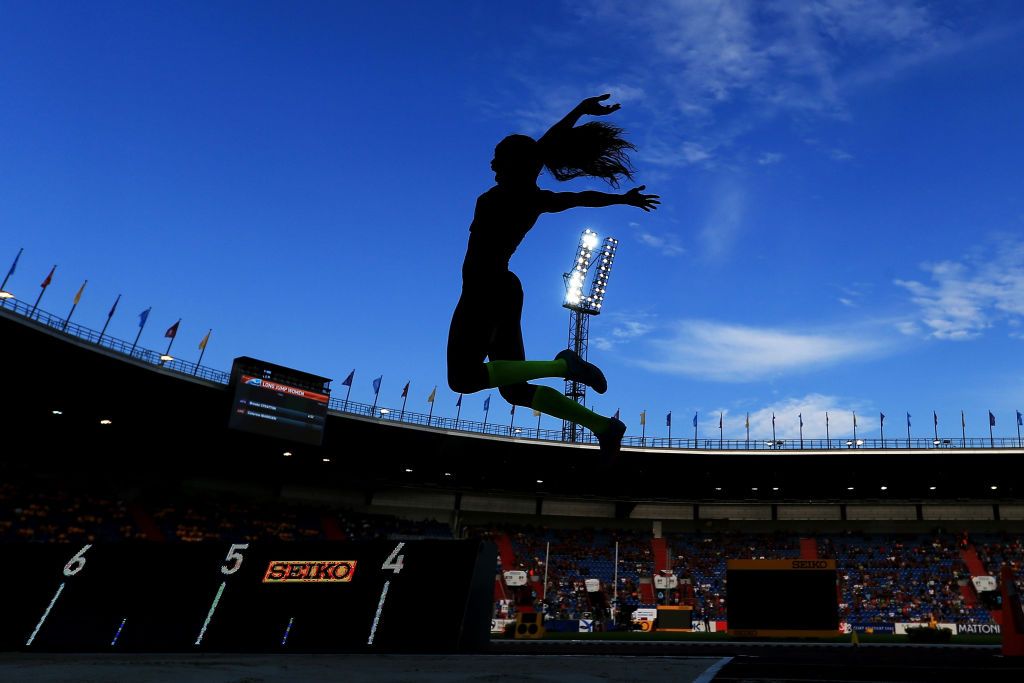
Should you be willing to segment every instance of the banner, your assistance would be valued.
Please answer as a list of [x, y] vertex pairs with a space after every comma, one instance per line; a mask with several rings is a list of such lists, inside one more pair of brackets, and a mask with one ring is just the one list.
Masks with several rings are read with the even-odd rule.
[[506, 626], [515, 623], [515, 619], [491, 619], [491, 634], [503, 634]]
[[1001, 626], [998, 624], [977, 624], [972, 623], [968, 624], [957, 624], [953, 634], [960, 635], [1001, 635]]
[[594, 620], [582, 619], [578, 623], [578, 632], [583, 633], [592, 633], [594, 630]]
[[[896, 622], [894, 625], [894, 632], [898, 635], [906, 635], [907, 629], [912, 628], [928, 627], [928, 622], [918, 622], [914, 623], [906, 622]], [[953, 623], [940, 623], [937, 624], [937, 628], [942, 629], [949, 629], [953, 635], [957, 635], [957, 625]], [[877, 633], [878, 629], [880, 627], [875, 627]]]
[[895, 628], [894, 624], [874, 624], [852, 623], [845, 623], [843, 626], [843, 633], [849, 633], [853, 632], [867, 634], [891, 634], [895, 633]]

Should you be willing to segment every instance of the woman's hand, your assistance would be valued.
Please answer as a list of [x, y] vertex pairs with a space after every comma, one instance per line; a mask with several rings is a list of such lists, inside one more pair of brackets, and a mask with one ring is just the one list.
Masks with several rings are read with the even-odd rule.
[[622, 195], [623, 203], [632, 206], [634, 206], [648, 212], [656, 209], [660, 202], [660, 196], [651, 194], [640, 194], [645, 188], [644, 184], [640, 186], [632, 189]]
[[610, 114], [616, 111], [620, 108], [620, 104], [604, 105], [600, 103], [610, 98], [610, 94], [606, 94], [585, 99], [577, 106], [577, 111], [582, 115], [601, 116]]

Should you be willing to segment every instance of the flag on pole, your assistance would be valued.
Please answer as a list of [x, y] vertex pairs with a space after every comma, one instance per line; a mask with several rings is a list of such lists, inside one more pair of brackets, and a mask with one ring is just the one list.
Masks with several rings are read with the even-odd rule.
[[41, 286], [44, 290], [50, 285], [56, 268], [55, 264], [49, 273], [41, 284]]
[[80, 301], [86, 285], [87, 281], [82, 284], [82, 285], [78, 291], [73, 301], [74, 305], [77, 305]]
[[[617, 409], [615, 414], [614, 415], [614, 419], [618, 420], [619, 418], [619, 413], [620, 415], [619, 409]], [[539, 415], [539, 411], [533, 411], [536, 412], [534, 413]], [[1019, 412], [1018, 415], [1019, 417]]]
[[490, 396], [489, 396], [485, 399], [484, 406], [484, 410], [487, 411], [489, 410]]
[[1020, 410], [1016, 411], [1017, 423], [1018, 426], [1024, 426], [1024, 419], [1022, 419], [1022, 415], [1020, 411], [1018, 411]]
[[773, 411], [772, 416], [772, 421], [773, 429], [776, 423], [776, 419]]
[[165, 333], [165, 338], [169, 338], [174, 339], [176, 336], [180, 322], [180, 319], [170, 327]]
[[911, 425], [911, 415], [908, 411], [906, 415], [907, 417], [907, 426], [910, 427]]
[[533, 416], [536, 417], [540, 417], [541, 415], [541, 411], [536, 409], [533, 409]]
[[151, 306], [139, 314], [139, 329], [143, 328], [147, 321], [151, 310]]
[[801, 428], [805, 425], [803, 425], [802, 417], [802, 413], [800, 413], [799, 415], [798, 413], [799, 425]]
[[857, 421], [855, 411], [853, 414], [853, 425], [855, 429], [857, 425]]
[[199, 344], [198, 348], [201, 350], [205, 350], [212, 332], [212, 328], [204, 337]]
[[435, 386], [433, 390], [429, 396], [427, 400], [430, 404], [434, 403], [436, 395], [436, 391], [437, 387]]
[[407, 381], [407, 383], [403, 389], [401, 396], [402, 398], [406, 398], [407, 397], [410, 384], [411, 383]]
[[372, 381], [372, 386], [376, 395], [379, 395], [379, 390], [381, 385], [382, 379], [382, 375]]
[[698, 412], [695, 412], [692, 422], [694, 427], [697, 427], [698, 416]]
[[462, 399], [463, 394], [460, 393], [458, 398], [457, 400], [456, 407], [461, 407]]
[[747, 412], [746, 415], [745, 424], [745, 428], [749, 429], [749, 412]]
[[721, 412], [720, 415], [719, 428], [722, 429], [723, 427], [723, 415]]
[[354, 368], [349, 374], [345, 380], [340, 384], [343, 386], [347, 386], [351, 387], [353, 383], [354, 377]]
[[108, 314], [108, 320], [110, 317], [111, 319], [114, 314], [121, 295], [119, 294], [111, 308]]
[[640, 415], [640, 423], [641, 425], [645, 425], [646, 419], [646, 411], [642, 411]]
[[18, 253], [13, 261], [8, 273], [7, 278], [14, 274], [21, 255], [23, 251], [23, 247]]
[[666, 419], [666, 426], [671, 426], [671, 412], [670, 410], [667, 414]]
[[965, 428], [965, 418], [963, 410], [961, 412], [962, 424], [962, 428]]
[[996, 424], [996, 419], [992, 412], [990, 410], [989, 412], [989, 422], [990, 426], [995, 426]]
[[885, 417], [884, 413], [881, 413], [880, 411], [880, 424], [883, 425], [884, 425], [884, 421]]
[[514, 417], [516, 405], [514, 404], [513, 403], [511, 409], [510, 414]]

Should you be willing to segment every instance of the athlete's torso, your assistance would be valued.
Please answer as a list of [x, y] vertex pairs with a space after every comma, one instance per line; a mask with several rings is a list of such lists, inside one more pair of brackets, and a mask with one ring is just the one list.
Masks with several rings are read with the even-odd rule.
[[551, 193], [536, 187], [520, 189], [511, 189], [499, 185], [492, 188], [478, 198], [474, 218], [470, 227], [470, 238], [463, 266], [463, 282], [487, 280], [508, 271], [509, 261], [523, 239], [536, 222], [543, 210]]

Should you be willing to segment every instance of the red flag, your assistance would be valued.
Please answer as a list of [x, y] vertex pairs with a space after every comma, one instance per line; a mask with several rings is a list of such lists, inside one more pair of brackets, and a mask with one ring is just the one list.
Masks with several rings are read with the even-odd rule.
[[175, 338], [177, 333], [180, 322], [180, 319], [170, 327], [165, 333], [165, 337], [171, 339]]
[[407, 397], [408, 392], [410, 383], [408, 381], [407, 383], [403, 389], [401, 397], [405, 398], [406, 397]]
[[56, 266], [54, 265], [50, 272], [42, 283], [41, 282], [41, 286], [44, 290], [51, 283], [53, 275], [55, 271]]

